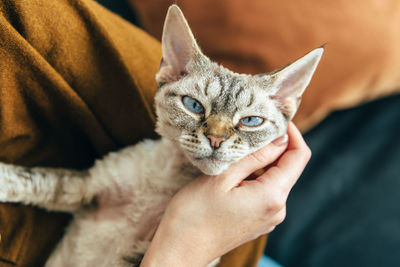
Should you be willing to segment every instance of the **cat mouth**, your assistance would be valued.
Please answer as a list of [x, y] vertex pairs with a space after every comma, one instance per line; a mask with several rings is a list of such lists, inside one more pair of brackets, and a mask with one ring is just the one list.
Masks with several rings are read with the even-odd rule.
[[208, 160], [216, 163], [229, 163], [230, 161], [225, 160], [217, 158], [216, 156], [212, 155], [208, 156], [202, 157], [197, 157], [194, 159], [200, 161], [204, 160]]

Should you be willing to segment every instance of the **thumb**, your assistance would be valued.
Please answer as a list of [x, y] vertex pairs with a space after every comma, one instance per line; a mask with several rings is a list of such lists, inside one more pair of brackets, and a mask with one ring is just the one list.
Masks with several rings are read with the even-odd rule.
[[248, 155], [244, 158], [237, 162], [233, 164], [225, 171], [220, 175], [223, 183], [230, 190], [238, 185], [251, 174], [257, 170], [263, 168], [268, 165], [272, 163], [286, 150], [288, 142], [288, 137], [286, 133], [285, 135], [279, 138], [257, 151], [253, 153]]

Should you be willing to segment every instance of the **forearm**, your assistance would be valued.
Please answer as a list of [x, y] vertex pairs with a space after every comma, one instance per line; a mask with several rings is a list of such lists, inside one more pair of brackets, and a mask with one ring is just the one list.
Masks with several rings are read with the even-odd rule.
[[144, 257], [140, 266], [145, 267], [161, 266], [170, 267], [177, 266], [204, 267], [214, 259], [208, 252], [207, 254], [205, 247], [197, 242], [198, 238], [193, 238], [193, 236], [185, 236], [182, 241], [182, 235], [175, 233], [178, 229], [174, 226], [174, 222], [170, 219], [164, 217], [152, 241], [150, 246], [146, 252]]

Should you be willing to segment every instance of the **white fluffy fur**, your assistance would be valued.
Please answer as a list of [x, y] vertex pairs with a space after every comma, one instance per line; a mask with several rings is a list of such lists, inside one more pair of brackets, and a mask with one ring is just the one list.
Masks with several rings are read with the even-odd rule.
[[[112, 153], [100, 160], [86, 173], [72, 172], [67, 170], [34, 168], [30, 169], [0, 163], [0, 201], [7, 202], [18, 202], [35, 205], [50, 210], [73, 212], [75, 216], [64, 237], [55, 250], [46, 265], [47, 267], [74, 266], [133, 266], [123, 257], [132, 257], [144, 253], [150, 241], [168, 202], [177, 190], [201, 173], [189, 165], [176, 145], [166, 139], [158, 141], [145, 141], [135, 146], [126, 148], [116, 153]], [[91, 205], [95, 200], [95, 206]]]

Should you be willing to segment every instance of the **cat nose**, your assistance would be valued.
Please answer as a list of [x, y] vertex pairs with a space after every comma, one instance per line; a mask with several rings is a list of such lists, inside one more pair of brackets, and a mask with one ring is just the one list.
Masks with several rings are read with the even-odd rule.
[[220, 137], [222, 136], [207, 135], [206, 137], [208, 138], [210, 142], [210, 146], [213, 148], [219, 148], [222, 142], [226, 141], [226, 138], [224, 136]]

